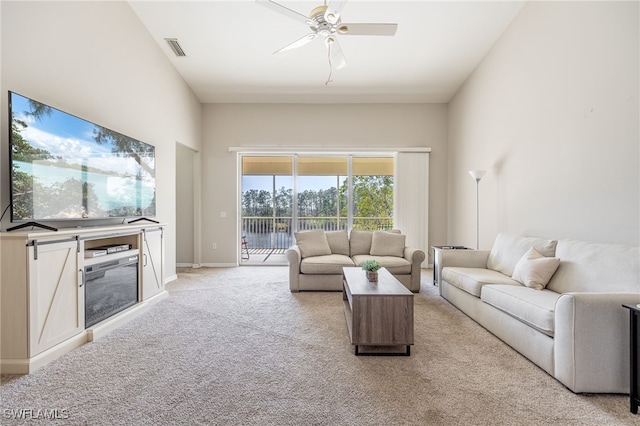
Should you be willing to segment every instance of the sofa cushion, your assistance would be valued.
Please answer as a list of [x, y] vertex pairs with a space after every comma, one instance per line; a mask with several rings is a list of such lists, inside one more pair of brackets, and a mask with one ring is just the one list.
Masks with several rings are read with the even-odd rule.
[[554, 313], [555, 305], [561, 294], [548, 290], [544, 290], [538, 291], [531, 288], [520, 286], [490, 285], [486, 285], [482, 287], [481, 296], [482, 301], [489, 304], [519, 320], [550, 336], [554, 336]]
[[555, 255], [561, 259], [560, 266], [550, 281], [546, 288], [560, 293], [575, 292], [603, 292], [640, 293], [640, 248], [636, 246], [568, 240], [560, 240]]
[[325, 255], [309, 257], [305, 258], [301, 261], [300, 268], [301, 273], [306, 274], [329, 275], [342, 274], [343, 272], [342, 267], [351, 267], [355, 266], [353, 261], [347, 256], [339, 254], [331, 254], [329, 255]]
[[374, 231], [372, 237], [371, 246], [369, 254], [373, 256], [390, 256], [403, 257], [404, 253], [406, 235], [383, 231]]
[[339, 254], [349, 256], [350, 254], [348, 235], [346, 230], [340, 230], [338, 231], [326, 231], [325, 234], [332, 254]]
[[526, 237], [501, 233], [497, 236], [488, 258], [487, 263], [487, 268], [500, 272], [510, 277], [513, 275], [514, 269], [516, 264], [525, 253], [533, 246], [540, 254], [546, 257], [554, 257], [557, 241], [531, 237]]
[[361, 255], [357, 255], [352, 258], [355, 265], [360, 267], [364, 261], [369, 260], [376, 260], [393, 275], [402, 274], [411, 274], [411, 263], [403, 257], [391, 256], [383, 256]]
[[309, 231], [294, 232], [295, 238], [303, 259], [308, 257], [332, 254], [328, 241], [323, 230], [313, 230]]
[[512, 278], [528, 287], [538, 290], [542, 290], [547, 284], [559, 266], [560, 259], [553, 257], [546, 257], [541, 255], [535, 248], [531, 247], [519, 261], [515, 266]]
[[442, 279], [454, 286], [475, 296], [480, 297], [482, 287], [488, 284], [498, 284], [522, 287], [521, 284], [509, 277], [501, 273], [489, 269], [481, 268], [453, 267], [446, 267], [442, 269]]

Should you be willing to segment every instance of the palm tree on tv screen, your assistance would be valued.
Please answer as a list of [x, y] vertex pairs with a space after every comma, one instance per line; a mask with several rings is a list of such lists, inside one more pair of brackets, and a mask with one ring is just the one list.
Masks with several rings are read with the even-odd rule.
[[147, 144], [101, 126], [96, 125], [93, 131], [95, 141], [99, 144], [111, 144], [113, 147], [112, 151], [115, 155], [122, 156], [128, 156], [134, 159], [140, 166], [143, 170], [151, 176], [155, 176], [154, 170], [147, 162], [143, 161], [143, 157], [152, 158], [155, 154], [155, 148], [151, 145]]

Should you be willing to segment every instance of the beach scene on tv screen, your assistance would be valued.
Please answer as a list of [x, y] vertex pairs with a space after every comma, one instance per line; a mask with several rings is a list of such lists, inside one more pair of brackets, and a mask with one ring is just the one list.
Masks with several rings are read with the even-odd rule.
[[11, 125], [12, 221], [36, 220], [91, 219], [139, 216], [150, 217], [155, 216], [155, 150], [153, 146], [17, 94], [10, 93]]

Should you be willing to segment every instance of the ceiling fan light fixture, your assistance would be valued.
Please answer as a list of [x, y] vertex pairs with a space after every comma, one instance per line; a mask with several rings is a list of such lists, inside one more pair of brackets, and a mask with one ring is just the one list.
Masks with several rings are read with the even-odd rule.
[[337, 24], [339, 20], [339, 15], [336, 14], [332, 12], [328, 12], [325, 16], [325, 20], [332, 24]]
[[341, 34], [347, 34], [349, 30], [348, 26], [346, 25], [342, 25], [336, 29]]

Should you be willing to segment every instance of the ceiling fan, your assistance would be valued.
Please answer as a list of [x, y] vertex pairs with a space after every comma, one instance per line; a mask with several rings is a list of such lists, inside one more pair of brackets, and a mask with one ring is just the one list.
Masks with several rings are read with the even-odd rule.
[[338, 69], [346, 66], [346, 60], [338, 42], [337, 35], [364, 35], [391, 36], [395, 35], [398, 25], [394, 23], [343, 23], [341, 13], [348, 0], [330, 0], [323, 5], [316, 7], [306, 16], [271, 0], [256, 0], [256, 2], [276, 12], [294, 19], [309, 26], [311, 33], [276, 51], [274, 55], [281, 56], [303, 46], [317, 38], [323, 38], [329, 53], [330, 65]]

